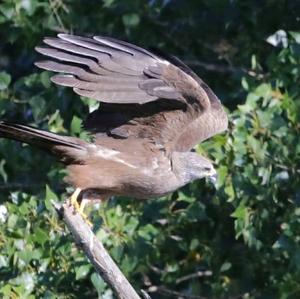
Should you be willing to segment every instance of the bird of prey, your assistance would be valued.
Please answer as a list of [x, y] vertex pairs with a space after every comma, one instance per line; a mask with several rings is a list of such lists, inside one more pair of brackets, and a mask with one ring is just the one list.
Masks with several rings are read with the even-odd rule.
[[76, 188], [72, 198], [76, 200], [79, 195], [88, 198], [107, 198], [114, 195], [123, 195], [140, 199], [163, 196], [197, 179], [205, 177], [213, 177], [217, 174], [210, 160], [193, 151], [193, 147], [202, 141], [225, 130], [228, 124], [227, 116], [218, 98], [213, 92], [192, 70], [176, 57], [165, 54], [157, 54], [126, 42], [108, 37], [97, 36], [89, 38], [65, 34], [59, 34], [57, 38], [44, 38], [46, 46], [35, 48], [38, 52], [48, 57], [47, 60], [35, 63], [40, 68], [59, 73], [51, 78], [54, 83], [73, 88], [75, 93], [101, 102], [97, 110], [88, 115], [84, 127], [93, 137], [91, 142], [72, 137], [59, 135], [23, 125], [0, 121], [0, 137], [13, 139], [37, 146], [57, 156], [60, 161], [66, 165], [68, 172], [67, 180]]

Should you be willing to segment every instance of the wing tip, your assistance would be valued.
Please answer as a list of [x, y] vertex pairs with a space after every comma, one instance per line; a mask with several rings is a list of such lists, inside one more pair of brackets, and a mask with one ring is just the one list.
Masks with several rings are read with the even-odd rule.
[[64, 33], [60, 33], [56, 35], [58, 36], [57, 37], [64, 40], [65, 39], [73, 36], [75, 36], [70, 34]]
[[43, 61], [38, 61], [33, 64], [39, 68], [50, 71], [59, 72], [65, 73], [67, 71], [61, 70], [60, 69], [60, 64], [57, 62], [53, 60], [41, 60]]
[[75, 77], [71, 75], [64, 75], [58, 74], [53, 76], [49, 79], [54, 83], [62, 86], [73, 87], [75, 83], [74, 81]]
[[101, 43], [101, 40], [106, 40], [104, 36], [102, 36], [96, 35], [98, 36], [93, 36], [92, 38], [97, 41], [100, 41]]
[[88, 98], [90, 97], [84, 94], [86, 91], [77, 87], [74, 87], [73, 90], [75, 93], [79, 95], [84, 97], [88, 97]]
[[46, 37], [43, 39], [43, 43], [47, 45], [52, 47], [57, 48], [63, 44], [67, 44], [67, 41], [62, 40], [58, 38], [52, 37]]
[[57, 53], [57, 49], [48, 47], [43, 47], [39, 46], [34, 48], [36, 52], [40, 53], [41, 54], [46, 56], [50, 56], [54, 54], [55, 53]]
[[35, 51], [41, 54], [42, 54], [42, 49], [45, 49], [43, 47], [37, 46], [34, 48]]
[[37, 61], [39, 62], [34, 62], [34, 65], [39, 68], [44, 69], [45, 69], [44, 64], [45, 66], [45, 61]]

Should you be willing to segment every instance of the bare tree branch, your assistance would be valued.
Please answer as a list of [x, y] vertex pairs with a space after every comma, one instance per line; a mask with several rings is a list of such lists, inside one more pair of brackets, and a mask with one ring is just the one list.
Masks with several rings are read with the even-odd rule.
[[[74, 207], [71, 205], [69, 199], [62, 205], [55, 204], [55, 207], [59, 214], [63, 219], [74, 238], [76, 243], [80, 246], [85, 254], [106, 283], [110, 286], [118, 299], [141, 299], [110, 256], [100, 241], [95, 235], [87, 223], [80, 214], [74, 211]], [[145, 296], [146, 293], [142, 295]]]
[[[110, 256], [100, 241], [95, 235], [86, 221], [85, 221], [80, 214], [74, 211], [74, 207], [70, 204], [70, 200], [68, 200], [61, 205], [56, 203], [54, 205], [57, 211], [74, 237], [76, 243], [83, 251], [95, 268], [96, 270], [103, 279], [111, 288], [118, 299], [142, 299], [136, 292]], [[206, 297], [186, 294], [171, 290], [163, 286], [153, 286], [149, 281], [150, 286], [147, 291], [142, 290], [141, 293], [142, 298], [147, 299], [151, 299], [148, 293], [156, 293], [170, 297], [181, 299], [207, 299]], [[176, 280], [177, 285], [183, 281], [198, 277], [207, 276], [211, 276], [211, 271], [205, 271], [203, 272], [199, 271], [185, 276]]]

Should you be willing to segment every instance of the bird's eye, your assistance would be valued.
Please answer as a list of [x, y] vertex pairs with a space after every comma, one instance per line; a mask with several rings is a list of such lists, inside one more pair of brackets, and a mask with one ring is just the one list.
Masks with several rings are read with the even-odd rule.
[[209, 167], [204, 167], [205, 172], [206, 171], [210, 171], [212, 169]]

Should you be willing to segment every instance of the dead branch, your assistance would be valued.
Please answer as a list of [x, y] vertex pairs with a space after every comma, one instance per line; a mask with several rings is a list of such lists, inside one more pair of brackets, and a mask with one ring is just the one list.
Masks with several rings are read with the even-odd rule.
[[62, 205], [55, 204], [55, 207], [59, 214], [62, 218], [75, 239], [76, 244], [80, 247], [103, 279], [111, 288], [118, 299], [141, 299], [134, 289], [120, 270], [108, 253], [101, 242], [95, 235], [88, 224], [79, 213], [75, 212], [73, 207], [68, 200]]

